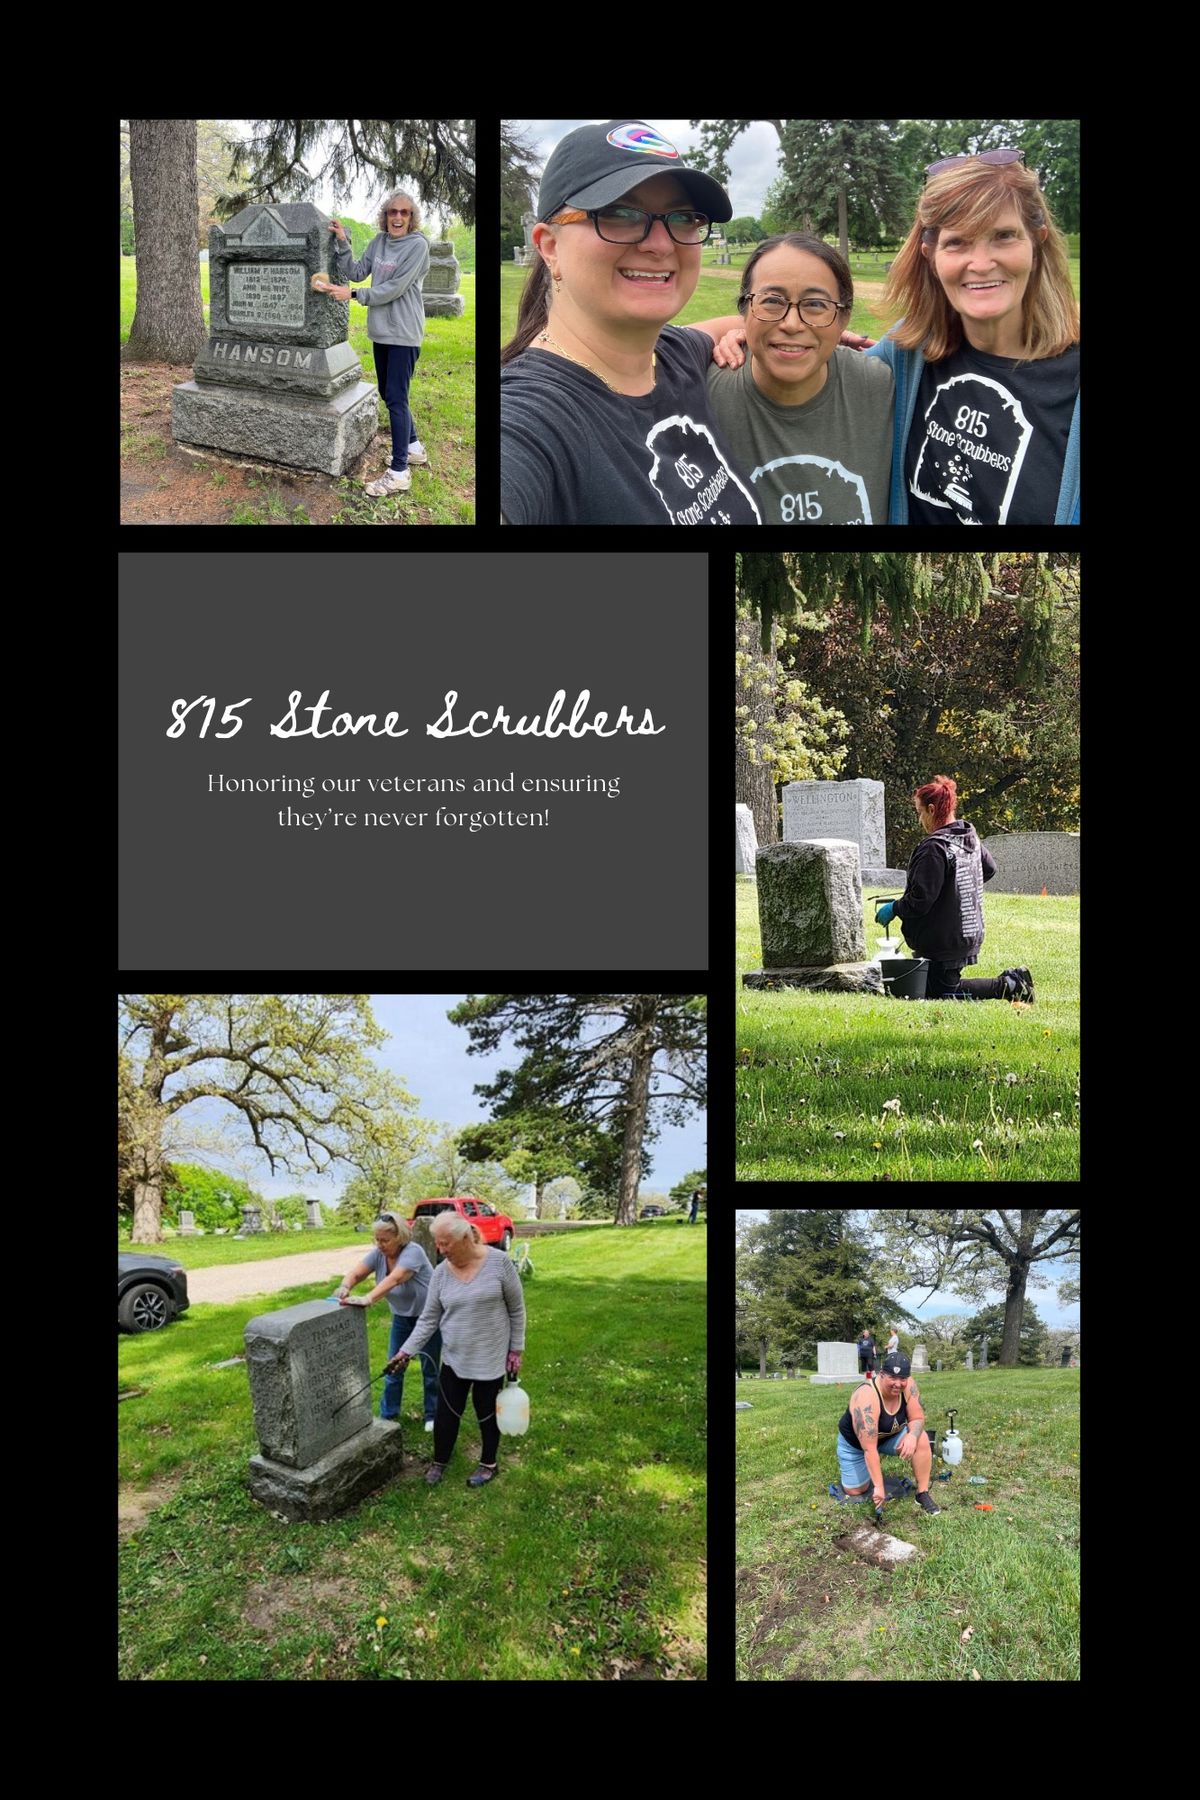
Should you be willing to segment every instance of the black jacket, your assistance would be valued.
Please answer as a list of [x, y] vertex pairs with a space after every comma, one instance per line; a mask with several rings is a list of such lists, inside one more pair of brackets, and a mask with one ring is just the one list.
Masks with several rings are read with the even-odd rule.
[[995, 862], [980, 842], [973, 826], [968, 821], [953, 821], [929, 834], [915, 849], [908, 862], [906, 887], [895, 913], [902, 921], [904, 939], [917, 955], [958, 967], [976, 963], [983, 939], [982, 885], [996, 874]]

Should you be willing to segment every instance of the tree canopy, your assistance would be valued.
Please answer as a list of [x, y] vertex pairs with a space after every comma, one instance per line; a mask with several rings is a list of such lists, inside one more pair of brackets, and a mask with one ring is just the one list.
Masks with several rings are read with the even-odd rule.
[[372, 193], [412, 184], [422, 204], [446, 214], [457, 213], [468, 225], [475, 221], [475, 122], [471, 120], [255, 120], [246, 137], [228, 137], [228, 186], [220, 201], [220, 215], [227, 218], [254, 201], [304, 201], [325, 187], [341, 202], [359, 181], [365, 182]]

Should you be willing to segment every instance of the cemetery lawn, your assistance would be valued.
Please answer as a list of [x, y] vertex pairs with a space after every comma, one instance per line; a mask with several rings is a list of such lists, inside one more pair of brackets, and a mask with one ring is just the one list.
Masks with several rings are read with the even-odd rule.
[[[871, 1504], [838, 1506], [827, 1491], [839, 1477], [834, 1436], [853, 1387], [815, 1387], [804, 1371], [796, 1381], [739, 1380], [736, 1399], [750, 1401], [754, 1410], [737, 1413], [737, 1678], [742, 1679], [836, 1681], [885, 1679], [1051, 1681], [1078, 1680], [1079, 1370], [989, 1369], [921, 1375], [919, 1384], [927, 1422], [940, 1439], [947, 1407], [955, 1406], [965, 1454], [948, 1482], [935, 1479], [943, 1465], [935, 1458], [929, 1490], [941, 1514], [924, 1516], [908, 1494], [887, 1504], [883, 1530], [922, 1549], [924, 1557], [886, 1573], [861, 1560], [835, 1541], [874, 1517]], [[912, 1474], [911, 1464], [894, 1455], [881, 1459], [884, 1474]], [[968, 1486], [970, 1475], [986, 1477], [986, 1487]], [[973, 1510], [978, 1501], [993, 1504], [992, 1513]]]
[[118, 1247], [120, 1253], [137, 1253], [174, 1259], [187, 1270], [229, 1264], [236, 1264], [330, 1249], [333, 1254], [331, 1269], [338, 1268], [342, 1249], [371, 1246], [372, 1234], [356, 1232], [352, 1227], [330, 1227], [299, 1232], [267, 1233], [247, 1239], [215, 1236], [210, 1232], [200, 1237], [172, 1237], [159, 1244], [133, 1244], [119, 1236]]
[[[1078, 1180], [1079, 898], [985, 894], [986, 937], [978, 967], [963, 974], [994, 975], [1013, 965], [1032, 970], [1037, 1000], [1031, 1007], [997, 1002], [923, 1002], [799, 991], [759, 992], [742, 988], [740, 973], [762, 967], [756, 889], [752, 880], [737, 878], [736, 1066], [738, 1180], [845, 1180]], [[866, 945], [884, 934], [864, 900]], [[898, 1098], [900, 1113], [884, 1108]]]
[[[705, 1672], [706, 1234], [673, 1220], [531, 1242], [536, 1274], [525, 1284], [530, 1330], [521, 1380], [532, 1400], [529, 1434], [500, 1440], [500, 1476], [480, 1491], [464, 1485], [478, 1458], [478, 1428], [468, 1413], [447, 1475], [435, 1490], [422, 1480], [433, 1443], [420, 1427], [419, 1381], [410, 1371], [404, 1391], [405, 1473], [335, 1522], [287, 1524], [249, 1497], [247, 1460], [257, 1449], [245, 1365], [215, 1370], [210, 1364], [242, 1353], [244, 1323], [259, 1312], [328, 1296], [328, 1283], [221, 1306], [197, 1304], [165, 1331], [120, 1339], [120, 1386], [148, 1390], [119, 1404], [121, 1511], [128, 1530], [120, 1555], [119, 1672], [123, 1680], [499, 1680], [703, 1679]], [[386, 1361], [388, 1310], [380, 1304], [367, 1314], [372, 1371]]]
[[[192, 454], [176, 448], [169, 428], [172, 386], [193, 378], [191, 366], [121, 362], [121, 521], [130, 524], [473, 524], [474, 516], [475, 276], [463, 273], [459, 290], [467, 302], [462, 319], [430, 318], [410, 394], [419, 434], [430, 454], [430, 465], [414, 469], [410, 492], [380, 500], [366, 499], [362, 489], [388, 465], [391, 444], [386, 407], [378, 402], [379, 429], [352, 476], [334, 478], [319, 473], [271, 467], [239, 467], [243, 459], [214, 452]], [[373, 352], [366, 332], [366, 308], [351, 306], [350, 344], [362, 360], [362, 380], [376, 386]], [[122, 256], [120, 342], [127, 343], [136, 304], [136, 259]], [[208, 264], [199, 265], [205, 324], [208, 320]]]

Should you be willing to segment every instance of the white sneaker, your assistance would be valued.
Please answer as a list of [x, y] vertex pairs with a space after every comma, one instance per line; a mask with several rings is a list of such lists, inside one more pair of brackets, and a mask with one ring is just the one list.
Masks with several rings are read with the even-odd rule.
[[382, 477], [366, 486], [365, 493], [371, 497], [382, 497], [411, 489], [411, 477], [407, 468], [402, 471], [395, 471], [389, 468]]
[[428, 452], [419, 441], [413, 441], [408, 448], [408, 465], [419, 464], [428, 464], [429, 460]]
[[424, 1430], [428, 1433], [432, 1433], [434, 1429], [434, 1422], [431, 1420], [424, 1423]]

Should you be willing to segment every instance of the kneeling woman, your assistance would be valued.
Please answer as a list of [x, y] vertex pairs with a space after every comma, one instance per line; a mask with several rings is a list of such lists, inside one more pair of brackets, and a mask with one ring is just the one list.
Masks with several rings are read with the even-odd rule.
[[496, 1400], [506, 1374], [518, 1371], [524, 1346], [525, 1312], [520, 1277], [506, 1252], [483, 1244], [475, 1227], [455, 1212], [440, 1214], [433, 1227], [434, 1244], [443, 1260], [434, 1272], [425, 1306], [406, 1346], [386, 1366], [403, 1366], [441, 1329], [443, 1351], [434, 1434], [434, 1459], [425, 1477], [432, 1486], [441, 1480], [453, 1449], [470, 1391], [482, 1436], [481, 1461], [466, 1485], [478, 1488], [496, 1476], [499, 1430], [495, 1415]]
[[981, 887], [996, 874], [996, 865], [969, 822], [955, 819], [957, 791], [954, 780], [941, 774], [915, 791], [912, 801], [927, 838], [914, 851], [908, 863], [906, 888], [900, 902], [888, 902], [876, 910], [876, 921], [885, 925], [894, 917], [901, 919], [904, 938], [916, 955], [929, 959], [926, 999], [978, 1000], [992, 998], [1033, 1002], [1033, 981], [1028, 969], [1008, 969], [996, 978], [961, 980], [962, 966], [977, 963], [984, 935]]
[[909, 1357], [898, 1351], [884, 1356], [878, 1377], [855, 1390], [838, 1426], [837, 1450], [843, 1490], [848, 1496], [862, 1496], [870, 1490], [876, 1508], [884, 1504], [886, 1492], [880, 1461], [881, 1454], [897, 1454], [912, 1462], [916, 1485], [915, 1502], [929, 1515], [941, 1512], [929, 1493], [932, 1457], [919, 1391], [911, 1376]]

